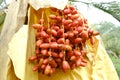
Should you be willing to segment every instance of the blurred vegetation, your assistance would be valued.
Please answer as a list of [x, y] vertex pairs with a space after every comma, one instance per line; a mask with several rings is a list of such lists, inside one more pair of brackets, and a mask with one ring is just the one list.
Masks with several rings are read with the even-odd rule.
[[1, 32], [2, 26], [5, 19], [6, 13], [5, 14], [5, 9], [7, 9], [8, 5], [6, 2], [6, 0], [0, 0], [0, 34]]
[[98, 24], [95, 24], [93, 25], [95, 29], [99, 31], [101, 34], [100, 34], [104, 43], [106, 49], [108, 53], [115, 54], [113, 55], [117, 58], [120, 57], [120, 42], [119, 44], [120, 40], [120, 34], [119, 36], [120, 30], [120, 26], [118, 26], [110, 22], [102, 22]]
[[2, 27], [6, 14], [5, 12], [0, 12], [0, 34], [1, 32]]
[[82, 0], [70, 0], [68, 1], [74, 2], [78, 2], [83, 3], [87, 5], [94, 6], [95, 8], [99, 8], [98, 9], [103, 11], [111, 15], [120, 22], [120, 1], [119, 0], [115, 0], [110, 2], [102, 2], [102, 1], [98, 3], [99, 2], [93, 2], [90, 0], [86, 1]]
[[101, 10], [110, 14], [111, 15], [120, 22], [120, 1], [118, 0], [113, 0], [115, 1], [107, 2], [95, 3], [96, 2], [91, 3], [93, 6]]
[[112, 54], [109, 54], [110, 57], [115, 67], [118, 74], [120, 80], [120, 59], [115, 58]]

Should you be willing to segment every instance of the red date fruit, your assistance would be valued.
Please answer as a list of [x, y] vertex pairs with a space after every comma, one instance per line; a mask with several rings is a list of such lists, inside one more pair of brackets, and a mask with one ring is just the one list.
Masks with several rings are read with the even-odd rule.
[[51, 70], [51, 66], [49, 65], [48, 64], [45, 68], [44, 73], [45, 75], [49, 75]]
[[77, 50], [74, 50], [74, 54], [77, 56], [80, 56], [81, 54], [81, 52]]
[[80, 34], [80, 36], [83, 38], [81, 39], [87, 40], [88, 38], [88, 32], [86, 31], [82, 31]]
[[64, 38], [59, 38], [57, 41], [58, 44], [64, 44], [65, 40]]
[[37, 40], [36, 45], [38, 47], [42, 44], [43, 40]]
[[31, 57], [30, 56], [29, 61], [31, 61], [37, 60], [38, 57], [35, 55]]
[[51, 42], [50, 44], [50, 48], [55, 49], [59, 48], [58, 47], [58, 46], [57, 42]]
[[56, 17], [56, 15], [52, 14], [48, 16], [52, 19], [55, 19]]
[[63, 61], [62, 64], [62, 69], [65, 71], [71, 68], [70, 67], [70, 66], [68, 62], [67, 61]]
[[35, 29], [41, 30], [43, 27], [42, 25], [38, 24], [34, 24], [31, 26]]
[[51, 52], [51, 55], [56, 58], [60, 57], [59, 56], [58, 53], [54, 52]]
[[39, 66], [35, 66], [33, 69], [33, 71], [37, 71], [39, 68]]
[[50, 47], [49, 43], [43, 43], [39, 46], [41, 47], [39, 48], [46, 49]]
[[77, 44], [81, 43], [82, 39], [80, 38], [76, 38], [74, 41], [75, 44]]

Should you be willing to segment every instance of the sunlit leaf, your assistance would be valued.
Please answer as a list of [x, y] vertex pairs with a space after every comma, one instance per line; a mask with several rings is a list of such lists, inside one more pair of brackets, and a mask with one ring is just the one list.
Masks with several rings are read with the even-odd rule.
[[95, 3], [96, 2], [92, 3], [93, 6], [99, 9], [104, 11], [105, 12], [109, 13], [110, 14], [120, 22], [120, 2], [118, 1], [114, 1], [110, 2], [107, 2]]

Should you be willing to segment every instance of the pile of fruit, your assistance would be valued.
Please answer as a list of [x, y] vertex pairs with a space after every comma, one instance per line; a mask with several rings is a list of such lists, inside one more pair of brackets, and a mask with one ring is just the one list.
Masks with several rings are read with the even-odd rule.
[[[43, 14], [46, 12], [42, 12], [42, 17], [37, 24], [33, 24], [32, 26], [36, 31], [35, 35], [36, 35], [35, 55], [30, 57], [29, 60], [30, 61], [32, 62], [37, 61], [38, 65], [37, 65], [32, 69], [35, 71], [39, 71], [46, 75], [50, 75], [54, 73], [56, 69], [62, 69], [65, 73], [67, 70], [71, 70], [77, 67], [82, 66], [82, 67], [86, 66], [87, 61], [86, 60], [85, 58], [87, 53], [86, 46], [86, 41], [89, 40], [90, 40], [91, 44], [94, 44], [95, 42], [93, 38], [95, 36], [99, 34], [99, 32], [95, 31], [94, 32], [91, 28], [90, 29], [87, 21], [73, 6], [69, 5], [65, 5], [67, 6], [63, 9], [65, 10], [60, 10], [56, 8], [52, 7], [48, 8], [52, 11], [52, 14], [47, 15], [47, 20], [44, 19]], [[47, 22], [47, 26], [45, 25]], [[53, 14], [56, 13], [58, 14]]]

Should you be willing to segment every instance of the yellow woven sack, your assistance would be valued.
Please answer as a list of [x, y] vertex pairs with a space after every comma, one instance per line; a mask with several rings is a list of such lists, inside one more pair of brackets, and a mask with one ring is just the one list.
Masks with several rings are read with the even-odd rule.
[[[30, 26], [34, 23], [42, 16], [38, 15], [41, 14], [41, 10], [36, 11], [32, 8], [30, 8], [29, 21], [29, 25], [27, 26], [23, 26], [14, 36], [9, 44], [9, 47], [8, 54], [10, 57], [12, 61], [16, 76], [20, 79], [23, 80], [119, 80], [118, 76], [112, 62], [111, 61], [108, 55], [105, 50], [102, 42], [100, 38], [100, 36], [94, 37], [94, 38], [96, 42], [94, 45], [91, 45], [89, 41], [87, 41], [87, 46], [88, 50], [87, 57], [88, 57], [87, 59], [88, 63], [87, 63], [86, 67], [81, 67], [75, 68], [75, 69], [64, 73], [63, 71], [58, 69], [55, 73], [50, 76], [47, 76], [37, 72], [32, 71], [32, 69], [35, 64], [29, 62], [28, 59], [30, 56], [34, 55], [35, 41], [35, 37], [34, 33], [35, 33], [34, 29]], [[17, 80], [15, 79], [10, 79], [13, 80]]]

